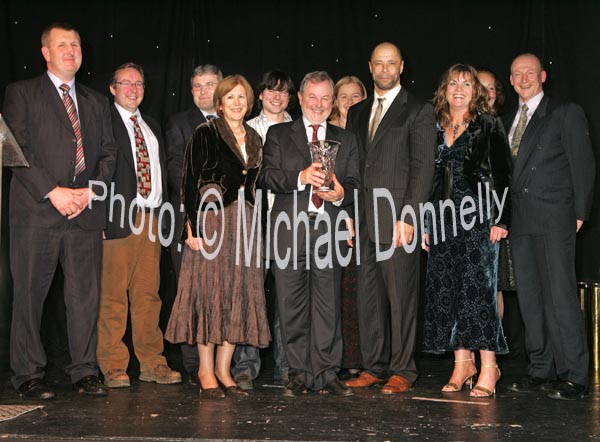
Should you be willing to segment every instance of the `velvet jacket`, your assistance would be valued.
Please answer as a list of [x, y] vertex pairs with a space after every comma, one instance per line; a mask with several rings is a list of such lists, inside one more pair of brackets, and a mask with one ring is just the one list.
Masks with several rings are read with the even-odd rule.
[[[239, 188], [244, 191], [244, 200], [253, 205], [255, 196], [256, 181], [262, 162], [262, 142], [260, 136], [251, 127], [244, 123], [244, 127], [246, 131], [245, 146], [247, 157], [245, 161], [238, 147], [233, 133], [224, 119], [219, 118], [212, 120], [197, 127], [186, 149], [184, 163], [184, 173], [182, 187], [182, 201], [185, 207], [185, 226], [189, 220], [195, 231], [198, 212], [204, 210], [209, 202], [216, 202], [218, 209], [226, 207], [237, 201]], [[187, 237], [187, 231], [184, 226], [182, 239]], [[207, 194], [208, 190], [219, 195]]]
[[[475, 119], [470, 122], [466, 130], [468, 135], [466, 156], [464, 160], [463, 173], [473, 193], [478, 194], [478, 184], [481, 183], [482, 191], [485, 192], [485, 184], [489, 183], [490, 191], [495, 190], [501, 200], [505, 188], [509, 188], [512, 172], [512, 160], [507, 136], [503, 125], [499, 118], [487, 114], [479, 113]], [[440, 195], [441, 199], [449, 199], [452, 193], [454, 177], [454, 171], [448, 166], [444, 167], [436, 160], [436, 165], [434, 185], [434, 193]], [[506, 199], [500, 219], [496, 226], [510, 228], [511, 204], [510, 192], [507, 192]], [[438, 130], [438, 138], [439, 154], [445, 143], [443, 130]], [[494, 218], [498, 215], [494, 214]]]

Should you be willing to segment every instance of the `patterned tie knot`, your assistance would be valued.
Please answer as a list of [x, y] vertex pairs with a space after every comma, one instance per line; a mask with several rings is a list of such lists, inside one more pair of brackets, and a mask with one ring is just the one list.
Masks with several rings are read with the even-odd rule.
[[70, 88], [66, 83], [65, 85], [64, 83], [59, 86], [59, 89], [61, 89], [63, 93], [63, 96], [67, 95], [69, 93], [70, 89]]
[[130, 118], [131, 121], [133, 121], [133, 123], [137, 123], [137, 116], [133, 115]]
[[206, 115], [206, 120], [209, 121], [214, 119], [218, 117], [217, 116], [212, 114], [208, 114], [210, 115]]

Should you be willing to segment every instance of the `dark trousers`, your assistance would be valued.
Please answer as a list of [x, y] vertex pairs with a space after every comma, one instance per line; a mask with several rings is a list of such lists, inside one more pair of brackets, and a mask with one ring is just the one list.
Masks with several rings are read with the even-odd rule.
[[15, 389], [27, 380], [44, 377], [47, 360], [40, 336], [41, 320], [45, 301], [58, 263], [60, 263], [64, 274], [64, 296], [71, 363], [65, 368], [73, 383], [86, 376], [99, 374], [96, 360], [97, 324], [102, 250], [102, 238], [100, 230], [87, 231], [80, 228], [73, 222], [69, 222], [58, 228], [45, 228], [26, 226], [10, 226], [10, 241], [11, 270], [14, 282], [14, 292], [10, 351], [11, 367], [15, 374], [11, 380]]
[[[279, 269], [276, 263], [272, 269], [275, 280], [283, 343], [289, 367], [289, 378], [299, 379], [310, 389], [319, 390], [336, 377], [341, 365], [342, 349], [340, 302], [342, 268], [336, 265], [332, 268], [317, 269], [314, 253], [314, 243], [324, 232], [324, 227], [314, 230], [314, 224], [310, 222], [310, 244], [308, 257], [305, 246], [298, 251], [297, 268], [293, 269], [293, 259], [286, 268]], [[305, 269], [308, 261], [309, 269]]]
[[513, 258], [519, 303], [525, 327], [526, 346], [530, 362], [529, 367], [529, 374], [541, 378], [568, 380], [582, 385], [588, 384], [589, 356], [586, 340], [582, 314], [578, 298], [575, 270], [575, 225], [572, 230], [533, 235], [521, 235], [511, 236]]
[[[397, 248], [390, 259], [376, 261], [376, 244], [369, 239], [367, 225], [362, 221], [360, 228], [360, 265], [358, 265], [358, 301], [360, 344], [364, 370], [379, 378], [385, 378], [390, 374], [402, 376], [411, 382], [415, 381], [418, 374], [414, 358], [416, 339], [419, 290], [419, 247], [412, 253], [406, 253], [405, 249]], [[379, 248], [385, 250], [390, 246], [383, 243]]]

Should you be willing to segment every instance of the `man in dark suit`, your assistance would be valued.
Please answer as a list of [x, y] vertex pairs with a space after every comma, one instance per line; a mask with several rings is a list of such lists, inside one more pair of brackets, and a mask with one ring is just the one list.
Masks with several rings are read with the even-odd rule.
[[114, 104], [111, 109], [113, 134], [119, 149], [110, 194], [120, 196], [121, 200], [111, 197], [103, 251], [100, 308], [98, 321], [97, 359], [104, 376], [105, 385], [114, 388], [131, 386], [126, 370], [129, 362], [129, 351], [123, 340], [127, 325], [128, 311], [131, 316], [132, 340], [135, 353], [140, 365], [140, 380], [162, 384], [172, 384], [181, 382], [181, 375], [169, 368], [163, 355], [163, 336], [159, 326], [161, 303], [159, 295], [161, 242], [160, 237], [159, 215], [162, 204], [167, 202], [166, 157], [159, 124], [148, 116], [140, 113], [139, 106], [143, 100], [145, 88], [143, 68], [135, 63], [125, 63], [115, 70], [109, 89], [114, 98]]
[[82, 57], [79, 33], [69, 24], [53, 24], [42, 33], [42, 51], [48, 70], [41, 77], [10, 84], [6, 90], [3, 114], [31, 167], [13, 169], [10, 193], [10, 247], [14, 294], [10, 352], [14, 387], [24, 396], [37, 399], [48, 399], [56, 396], [44, 383], [46, 359], [40, 336], [40, 326], [44, 303], [59, 261], [65, 275], [64, 292], [71, 363], [66, 368], [76, 391], [103, 396], [108, 392], [99, 380], [95, 352], [102, 246], [102, 230], [105, 225], [105, 203], [92, 200], [95, 196], [90, 184], [91, 180], [109, 183], [114, 171], [116, 150], [110, 125], [109, 104], [105, 97], [75, 81], [75, 75], [81, 65]]
[[[165, 129], [165, 136], [167, 151], [167, 173], [169, 198], [175, 213], [174, 233], [175, 239], [170, 248], [170, 253], [176, 277], [178, 279], [182, 260], [183, 244], [180, 239], [183, 227], [183, 208], [181, 204], [181, 189], [185, 148], [197, 126], [212, 118], [216, 118], [217, 114], [214, 106], [213, 97], [216, 86], [223, 78], [221, 70], [213, 65], [208, 64], [196, 66], [190, 79], [192, 95], [195, 107], [173, 115], [168, 119]], [[199, 362], [197, 345], [181, 344], [182, 360], [184, 367], [189, 376], [190, 383], [196, 385]]]
[[[408, 93], [399, 83], [404, 64], [399, 48], [390, 43], [381, 43], [373, 50], [369, 64], [375, 87], [374, 96], [350, 108], [347, 127], [358, 136], [361, 161], [362, 187], [359, 201], [360, 231], [360, 263], [358, 267], [358, 300], [360, 343], [364, 370], [359, 377], [345, 382], [350, 387], [366, 387], [387, 382], [380, 391], [385, 394], [401, 393], [408, 390], [418, 376], [414, 360], [419, 290], [419, 247], [410, 253], [405, 248], [417, 240], [412, 218], [401, 219], [403, 207], [410, 206], [418, 215], [419, 204], [427, 201], [431, 194], [436, 146], [435, 115], [432, 106]], [[388, 192], [394, 204], [390, 204], [374, 197], [376, 188]], [[393, 256], [378, 260], [378, 251], [394, 249]]]
[[[287, 396], [296, 396], [308, 389], [325, 390], [332, 394], [343, 396], [353, 395], [351, 390], [342, 384], [337, 375], [341, 364], [342, 348], [340, 313], [340, 300], [342, 267], [340, 261], [342, 256], [346, 256], [347, 246], [335, 236], [338, 228], [337, 219], [342, 207], [351, 205], [354, 199], [354, 190], [359, 187], [358, 152], [355, 136], [349, 131], [327, 124], [333, 101], [333, 82], [326, 72], [316, 71], [306, 75], [302, 81], [298, 95], [303, 115], [301, 119], [272, 126], [268, 132], [263, 154], [263, 164], [259, 183], [264, 191], [271, 190], [275, 195], [271, 216], [271, 234], [267, 240], [272, 244], [271, 256], [274, 260], [273, 272], [275, 280], [282, 336], [289, 367], [289, 380], [283, 393]], [[312, 161], [308, 142], [326, 139], [342, 142], [337, 155], [332, 192], [319, 192], [314, 189], [323, 185], [325, 176], [321, 171], [321, 164]], [[327, 226], [326, 220], [330, 220], [331, 226]], [[287, 219], [291, 225], [284, 225]]]
[[512, 221], [511, 242], [519, 304], [525, 325], [526, 345], [529, 358], [528, 375], [509, 386], [510, 390], [520, 392], [543, 390], [550, 398], [571, 400], [582, 398], [587, 393], [589, 356], [585, 336], [582, 314], [578, 300], [575, 270], [575, 254], [576, 234], [590, 214], [595, 176], [595, 165], [586, 118], [582, 109], [573, 103], [561, 103], [545, 95], [543, 90], [546, 74], [537, 56], [530, 54], [524, 54], [515, 58], [511, 66], [510, 82], [519, 96], [519, 106], [505, 119], [515, 163], [511, 186], [512, 198]]

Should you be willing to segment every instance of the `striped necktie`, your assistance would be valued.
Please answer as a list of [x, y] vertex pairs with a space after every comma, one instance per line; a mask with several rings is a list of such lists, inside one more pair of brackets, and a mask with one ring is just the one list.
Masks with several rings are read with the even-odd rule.
[[82, 173], [86, 169], [84, 152], [82, 138], [81, 128], [77, 112], [71, 95], [69, 94], [70, 88], [67, 84], [63, 84], [59, 87], [62, 91], [62, 99], [73, 128], [76, 139], [76, 146], [77, 144], [76, 152], [74, 177], [76, 177]]

